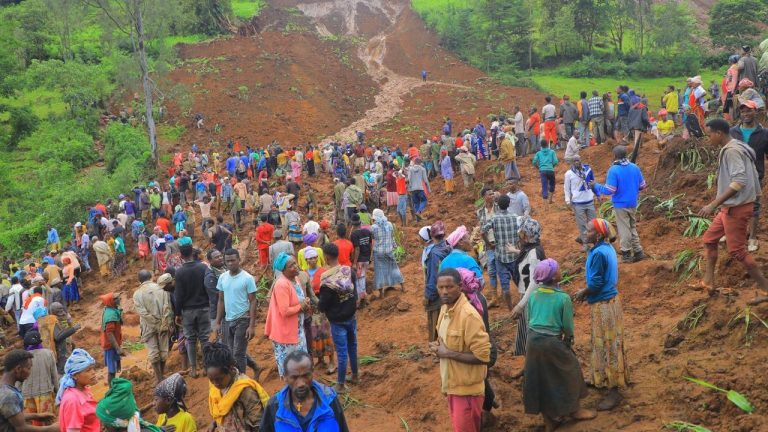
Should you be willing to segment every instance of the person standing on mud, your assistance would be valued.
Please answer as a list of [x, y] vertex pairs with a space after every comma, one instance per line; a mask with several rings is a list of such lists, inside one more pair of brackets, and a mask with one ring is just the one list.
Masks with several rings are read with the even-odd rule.
[[[722, 119], [713, 119], [707, 125], [711, 145], [722, 146], [718, 159], [717, 197], [699, 211], [699, 216], [709, 216], [719, 207], [721, 208], [702, 238], [705, 248], [706, 259], [704, 276], [701, 285], [709, 290], [711, 295], [715, 292], [714, 283], [714, 273], [718, 258], [718, 246], [720, 238], [724, 235], [730, 257], [741, 263], [763, 292], [768, 291], [768, 281], [746, 248], [746, 243], [749, 221], [753, 216], [756, 200], [760, 192], [759, 174], [755, 165], [755, 151], [743, 142], [731, 137], [729, 123]], [[768, 296], [760, 295], [748, 303], [757, 304], [768, 301]]]
[[166, 292], [157, 284], [152, 281], [152, 273], [147, 270], [141, 270], [138, 274], [140, 285], [133, 295], [134, 307], [140, 316], [141, 339], [146, 345], [148, 349], [147, 358], [152, 366], [155, 377], [158, 383], [162, 380], [165, 373], [165, 366], [169, 351], [171, 333], [174, 328], [173, 319], [173, 311], [170, 299], [170, 293]]
[[[495, 250], [496, 265], [504, 300], [509, 311], [513, 309], [510, 289], [510, 285], [517, 255], [517, 254], [511, 250], [516, 250], [518, 245], [518, 229], [517, 216], [509, 212], [510, 198], [506, 194], [498, 197], [497, 201], [498, 209], [487, 219], [481, 228], [483, 235], [483, 239], [489, 246]], [[488, 235], [491, 230], [493, 230], [493, 239]]]
[[437, 340], [430, 343], [430, 349], [440, 361], [441, 389], [447, 396], [449, 413], [454, 432], [480, 432], [485, 389], [485, 378], [491, 354], [491, 342], [480, 313], [462, 292], [460, 272], [453, 268], [443, 269], [436, 277], [437, 287], [442, 305], [437, 322]]
[[579, 233], [576, 241], [583, 245], [585, 251], [588, 251], [588, 246], [585, 238], [586, 224], [591, 220], [597, 217], [594, 203], [595, 195], [590, 185], [594, 180], [594, 175], [589, 165], [583, 165], [578, 155], [573, 158], [572, 167], [565, 173], [564, 188], [565, 203], [574, 213]]
[[427, 80], [427, 70], [425, 69], [424, 68], [421, 72], [421, 77], [423, 82], [426, 82]]
[[730, 129], [730, 136], [739, 141], [746, 143], [755, 153], [754, 164], [757, 170], [759, 182], [754, 203], [754, 207], [753, 216], [749, 228], [748, 252], [755, 252], [759, 247], [757, 236], [759, 218], [761, 207], [761, 195], [763, 180], [765, 172], [765, 158], [768, 157], [768, 130], [762, 127], [756, 120], [757, 109], [756, 104], [752, 101], [744, 101], [740, 106], [739, 110], [741, 123], [735, 126]]
[[255, 336], [256, 314], [257, 303], [255, 300], [256, 286], [254, 277], [240, 267], [241, 261], [239, 253], [236, 249], [227, 249], [224, 253], [224, 261], [228, 270], [222, 273], [218, 278], [216, 288], [218, 292], [217, 314], [214, 330], [220, 333], [222, 342], [232, 351], [238, 370], [242, 373], [246, 373], [247, 357], [247, 343]]
[[627, 263], [637, 262], [646, 258], [642, 248], [636, 226], [636, 215], [639, 192], [646, 188], [646, 183], [639, 167], [627, 159], [627, 151], [625, 146], [619, 145], [613, 148], [614, 160], [613, 165], [609, 168], [605, 185], [594, 183], [594, 190], [598, 195], [611, 195], [620, 241], [620, 247], [622, 255], [622, 262]]
[[193, 260], [193, 247], [189, 245], [180, 246], [180, 254], [184, 262], [182, 266], [175, 271], [175, 290], [174, 294], [175, 300], [176, 324], [183, 326], [184, 334], [187, 339], [187, 356], [191, 367], [190, 378], [197, 378], [197, 342], [201, 341], [201, 347], [209, 337], [211, 325], [209, 314], [209, 299], [204, 283], [207, 267], [203, 262]]
[[417, 221], [422, 221], [421, 214], [426, 207], [428, 202], [427, 196], [425, 192], [432, 193], [429, 181], [429, 177], [426, 170], [421, 164], [421, 158], [418, 157], [413, 160], [411, 165], [407, 169], [406, 176], [408, 183], [408, 191], [411, 198], [412, 207], [414, 215]]
[[597, 405], [598, 411], [608, 411], [618, 406], [623, 398], [619, 389], [626, 388], [629, 382], [629, 377], [624, 349], [623, 311], [617, 288], [619, 273], [616, 253], [610, 242], [614, 237], [613, 227], [604, 219], [593, 219], [588, 223], [585, 235], [588, 243], [593, 245], [586, 260], [586, 288], [579, 290], [573, 298], [580, 302], [586, 300], [590, 307], [592, 320], [591, 326], [591, 354], [590, 379], [594, 387], [608, 389], [607, 395]]
[[440, 264], [445, 257], [450, 253], [451, 249], [445, 239], [445, 224], [441, 221], [437, 221], [430, 228], [430, 234], [432, 241], [425, 248], [422, 255], [424, 257], [423, 263], [425, 283], [423, 304], [427, 313], [427, 322], [428, 338], [429, 342], [433, 342], [437, 340], [437, 323], [440, 312], [441, 302], [439, 293], [437, 287], [437, 278]]

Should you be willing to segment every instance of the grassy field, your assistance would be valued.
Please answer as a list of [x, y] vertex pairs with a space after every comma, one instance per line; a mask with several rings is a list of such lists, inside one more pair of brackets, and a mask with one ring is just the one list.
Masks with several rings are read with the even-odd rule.
[[28, 106], [39, 118], [43, 119], [47, 118], [49, 114], [58, 115], [62, 114], [68, 109], [67, 105], [62, 99], [61, 95], [58, 91], [39, 88], [32, 90], [21, 92], [18, 98], [0, 98], [0, 104], [3, 104], [14, 107]]
[[[573, 100], [578, 98], [580, 91], [585, 91], [591, 96], [591, 90], [598, 90], [601, 94], [610, 90], [615, 96], [615, 89], [620, 85], [626, 85], [633, 89], [639, 94], [644, 94], [648, 97], [651, 110], [660, 108], [660, 99], [667, 85], [673, 85], [677, 88], [684, 87], [686, 77], [668, 77], [646, 78], [570, 78], [544, 72], [534, 72], [532, 79], [545, 91], [558, 98], [567, 93]], [[702, 71], [701, 75], [705, 87], [709, 87], [710, 81], [714, 79], [718, 84], [724, 74], [717, 71]]]
[[265, 4], [264, 0], [232, 0], [231, 4], [232, 6], [233, 12], [236, 17], [248, 19], [258, 14], [258, 12]]

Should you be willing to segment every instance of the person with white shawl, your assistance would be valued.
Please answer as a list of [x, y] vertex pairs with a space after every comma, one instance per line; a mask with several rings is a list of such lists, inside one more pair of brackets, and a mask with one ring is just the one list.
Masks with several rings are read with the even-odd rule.
[[405, 292], [404, 280], [395, 257], [394, 253], [396, 246], [394, 235], [394, 227], [381, 209], [375, 209], [372, 214], [373, 222], [371, 229], [374, 241], [373, 246], [373, 256], [375, 273], [374, 284], [374, 288], [379, 291], [379, 299], [383, 296], [384, 292], [387, 288], [391, 288], [399, 284], [402, 292]]

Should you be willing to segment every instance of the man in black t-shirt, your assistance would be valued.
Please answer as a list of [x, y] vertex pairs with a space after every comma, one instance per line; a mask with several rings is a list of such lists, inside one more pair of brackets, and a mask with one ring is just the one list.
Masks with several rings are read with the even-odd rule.
[[354, 247], [352, 258], [352, 268], [356, 271], [357, 277], [357, 282], [356, 287], [359, 300], [364, 302], [367, 293], [366, 286], [366, 274], [370, 262], [373, 237], [369, 229], [361, 227], [361, 221], [359, 215], [355, 213], [352, 215], [351, 222], [353, 229], [350, 239]]

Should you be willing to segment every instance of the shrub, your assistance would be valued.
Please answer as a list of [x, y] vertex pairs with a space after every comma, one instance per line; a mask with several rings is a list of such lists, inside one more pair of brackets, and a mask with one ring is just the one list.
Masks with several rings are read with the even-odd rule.
[[150, 158], [150, 148], [147, 136], [142, 129], [137, 128], [118, 122], [112, 122], [104, 131], [103, 135], [104, 149], [104, 157], [106, 164], [107, 173], [113, 173], [122, 162], [128, 160], [135, 161], [138, 166], [144, 167]]
[[19, 147], [32, 151], [36, 154], [39, 160], [53, 160], [59, 162], [66, 162], [72, 165], [77, 171], [91, 164], [98, 158], [93, 149], [93, 138], [80, 127], [75, 121], [70, 120], [50, 123], [45, 121], [38, 130], [30, 136], [23, 140]]
[[574, 62], [570, 65], [563, 68], [562, 73], [568, 77], [579, 78], [588, 78], [609, 76], [622, 77], [627, 75], [627, 67], [625, 62], [614, 58], [602, 59], [592, 56], [584, 56], [583, 58]]

